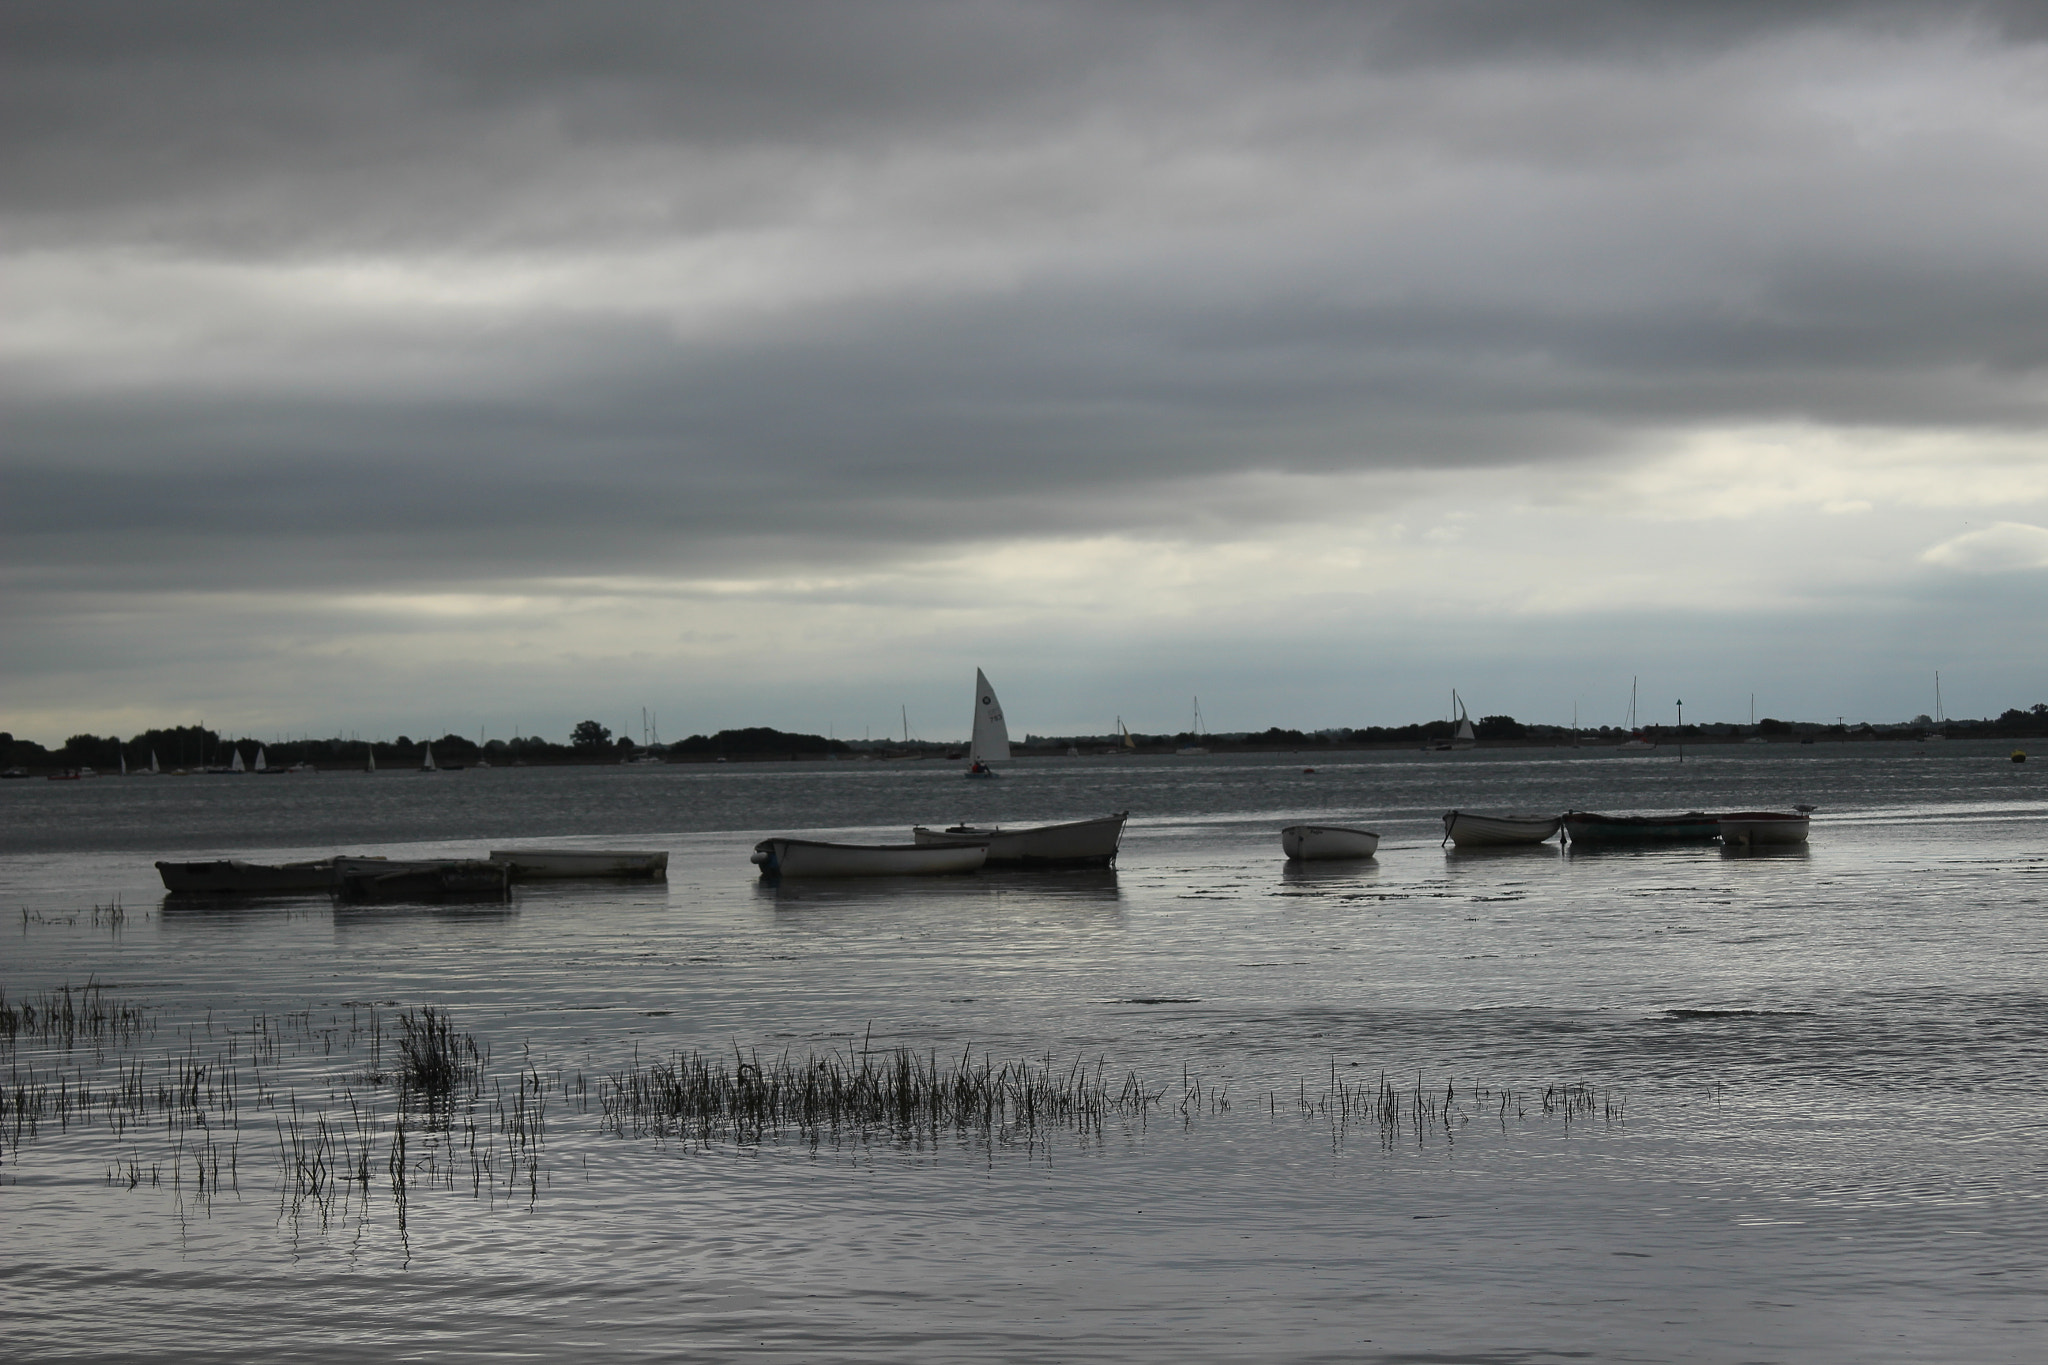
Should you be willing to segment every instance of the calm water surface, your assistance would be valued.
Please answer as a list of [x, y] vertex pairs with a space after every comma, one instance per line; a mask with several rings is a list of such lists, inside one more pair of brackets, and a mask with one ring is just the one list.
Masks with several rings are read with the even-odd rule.
[[[590, 1077], [675, 1048], [845, 1051], [855, 1041], [1102, 1062], [1169, 1094], [1145, 1119], [1034, 1143], [688, 1144], [616, 1135], [558, 1091], [530, 1185], [416, 1192], [403, 1231], [379, 1190], [319, 1209], [281, 1188], [276, 1136], [244, 1115], [238, 1190], [107, 1179], [154, 1138], [51, 1126], [0, 1151], [8, 1357], [725, 1359], [1611, 1361], [2033, 1361], [2048, 1357], [2048, 994], [2042, 990], [2048, 815], [2041, 765], [2006, 763], [2006, 746], [1940, 746], [1772, 746], [1637, 758], [1566, 752], [1044, 761], [981, 784], [928, 762], [0, 783], [0, 982], [10, 1002], [89, 977], [157, 1015], [146, 1057], [247, 1045], [253, 1020], [297, 1014], [298, 1040], [276, 1064], [310, 1116], [363, 1089], [334, 1039], [373, 1010], [444, 1004], [491, 1049], [493, 1071]], [[152, 858], [483, 851], [534, 841], [670, 849], [667, 885], [523, 889], [509, 908], [334, 906], [321, 897], [190, 908], [163, 899]], [[777, 889], [755, 881], [745, 852], [768, 832], [900, 838], [911, 823], [1071, 818], [1133, 812], [1117, 871]], [[1440, 812], [1782, 807], [1818, 804], [1811, 848], [1785, 857], [1673, 851], [1464, 855], [1438, 847]], [[1462, 1122], [1391, 1143], [1301, 1112], [1296, 1098], [1382, 1074], [1458, 1094]], [[1300, 818], [1364, 824], [1385, 836], [1375, 862], [1289, 869], [1276, 830]], [[1622, 1113], [1565, 1123], [1532, 1099], [1558, 1083], [1588, 1083]], [[22, 1041], [11, 1068], [93, 1065]]]

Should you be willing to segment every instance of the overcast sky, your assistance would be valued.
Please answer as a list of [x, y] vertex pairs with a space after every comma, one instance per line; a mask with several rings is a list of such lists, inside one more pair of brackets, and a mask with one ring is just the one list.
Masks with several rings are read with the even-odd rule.
[[198, 720], [248, 734], [548, 733], [588, 716], [634, 733], [645, 705], [669, 737], [751, 723], [853, 736], [910, 723], [930, 739], [966, 733], [974, 668], [988, 671], [1019, 734], [1183, 729], [1198, 693], [1209, 729], [1397, 723], [1441, 714], [1455, 685], [1477, 715], [1619, 724], [1636, 674], [1647, 720], [1747, 718], [1902, 720], [1942, 699], [1957, 716], [2048, 700], [2048, 28], [2039, 5], [1714, 3], [780, 4], [178, 4], [0, 5], [0, 728], [43, 741]]

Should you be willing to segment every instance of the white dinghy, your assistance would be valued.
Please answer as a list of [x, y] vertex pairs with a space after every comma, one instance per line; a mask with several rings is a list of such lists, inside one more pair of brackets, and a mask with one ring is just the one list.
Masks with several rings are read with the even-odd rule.
[[816, 878], [953, 874], [978, 871], [987, 860], [989, 846], [986, 841], [956, 845], [858, 845], [788, 838], [770, 838], [757, 844], [751, 856], [765, 878]]
[[1107, 817], [1017, 829], [957, 825], [939, 831], [919, 825], [911, 830], [916, 845], [926, 847], [957, 847], [986, 842], [989, 865], [1108, 867], [1114, 863], [1128, 812], [1119, 812]]
[[1283, 828], [1281, 835], [1283, 850], [1290, 860], [1372, 859], [1375, 855], [1379, 841], [1378, 833], [1349, 828], [1312, 825], [1296, 825]]
[[983, 671], [977, 668], [974, 715], [969, 755], [970, 764], [965, 776], [977, 778], [991, 778], [998, 775], [988, 766], [991, 761], [1007, 761], [1010, 757], [1007, 729], [1000, 705]]
[[1558, 833], [1562, 825], [1562, 817], [1540, 818], [1484, 815], [1454, 810], [1443, 815], [1444, 840], [1462, 847], [1493, 847], [1542, 843]]

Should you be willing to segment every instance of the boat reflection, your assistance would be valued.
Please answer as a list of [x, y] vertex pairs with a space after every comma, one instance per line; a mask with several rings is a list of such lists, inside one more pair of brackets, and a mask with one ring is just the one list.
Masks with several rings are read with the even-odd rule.
[[1377, 880], [1381, 872], [1380, 862], [1375, 858], [1322, 861], [1289, 860], [1283, 863], [1281, 877], [1283, 884], [1290, 885], [1341, 886], [1347, 884], [1358, 884]]
[[1115, 869], [1074, 869], [1018, 871], [984, 869], [971, 875], [875, 877], [758, 879], [754, 884], [756, 898], [780, 906], [835, 903], [924, 902], [946, 899], [981, 901], [1005, 897], [1024, 897], [1041, 904], [1117, 904], [1122, 898]]

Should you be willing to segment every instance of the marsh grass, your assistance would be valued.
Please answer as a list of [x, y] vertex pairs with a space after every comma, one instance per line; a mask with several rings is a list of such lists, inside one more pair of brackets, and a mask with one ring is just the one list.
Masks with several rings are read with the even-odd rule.
[[1095, 1135], [1112, 1119], [1143, 1121], [1164, 1093], [1147, 1089], [1132, 1072], [1112, 1084], [1102, 1061], [1061, 1063], [1050, 1057], [998, 1063], [986, 1053], [977, 1058], [971, 1046], [954, 1059], [904, 1047], [876, 1050], [864, 1044], [841, 1052], [813, 1053], [800, 1060], [787, 1053], [763, 1061], [759, 1054], [716, 1056], [693, 1050], [634, 1065], [601, 1078], [597, 1095], [604, 1125], [619, 1135], [674, 1137], [698, 1143], [725, 1141], [750, 1144], [787, 1136], [812, 1144], [871, 1138], [912, 1142], [934, 1140], [945, 1134], [997, 1143], [1032, 1142], [1055, 1131]]

